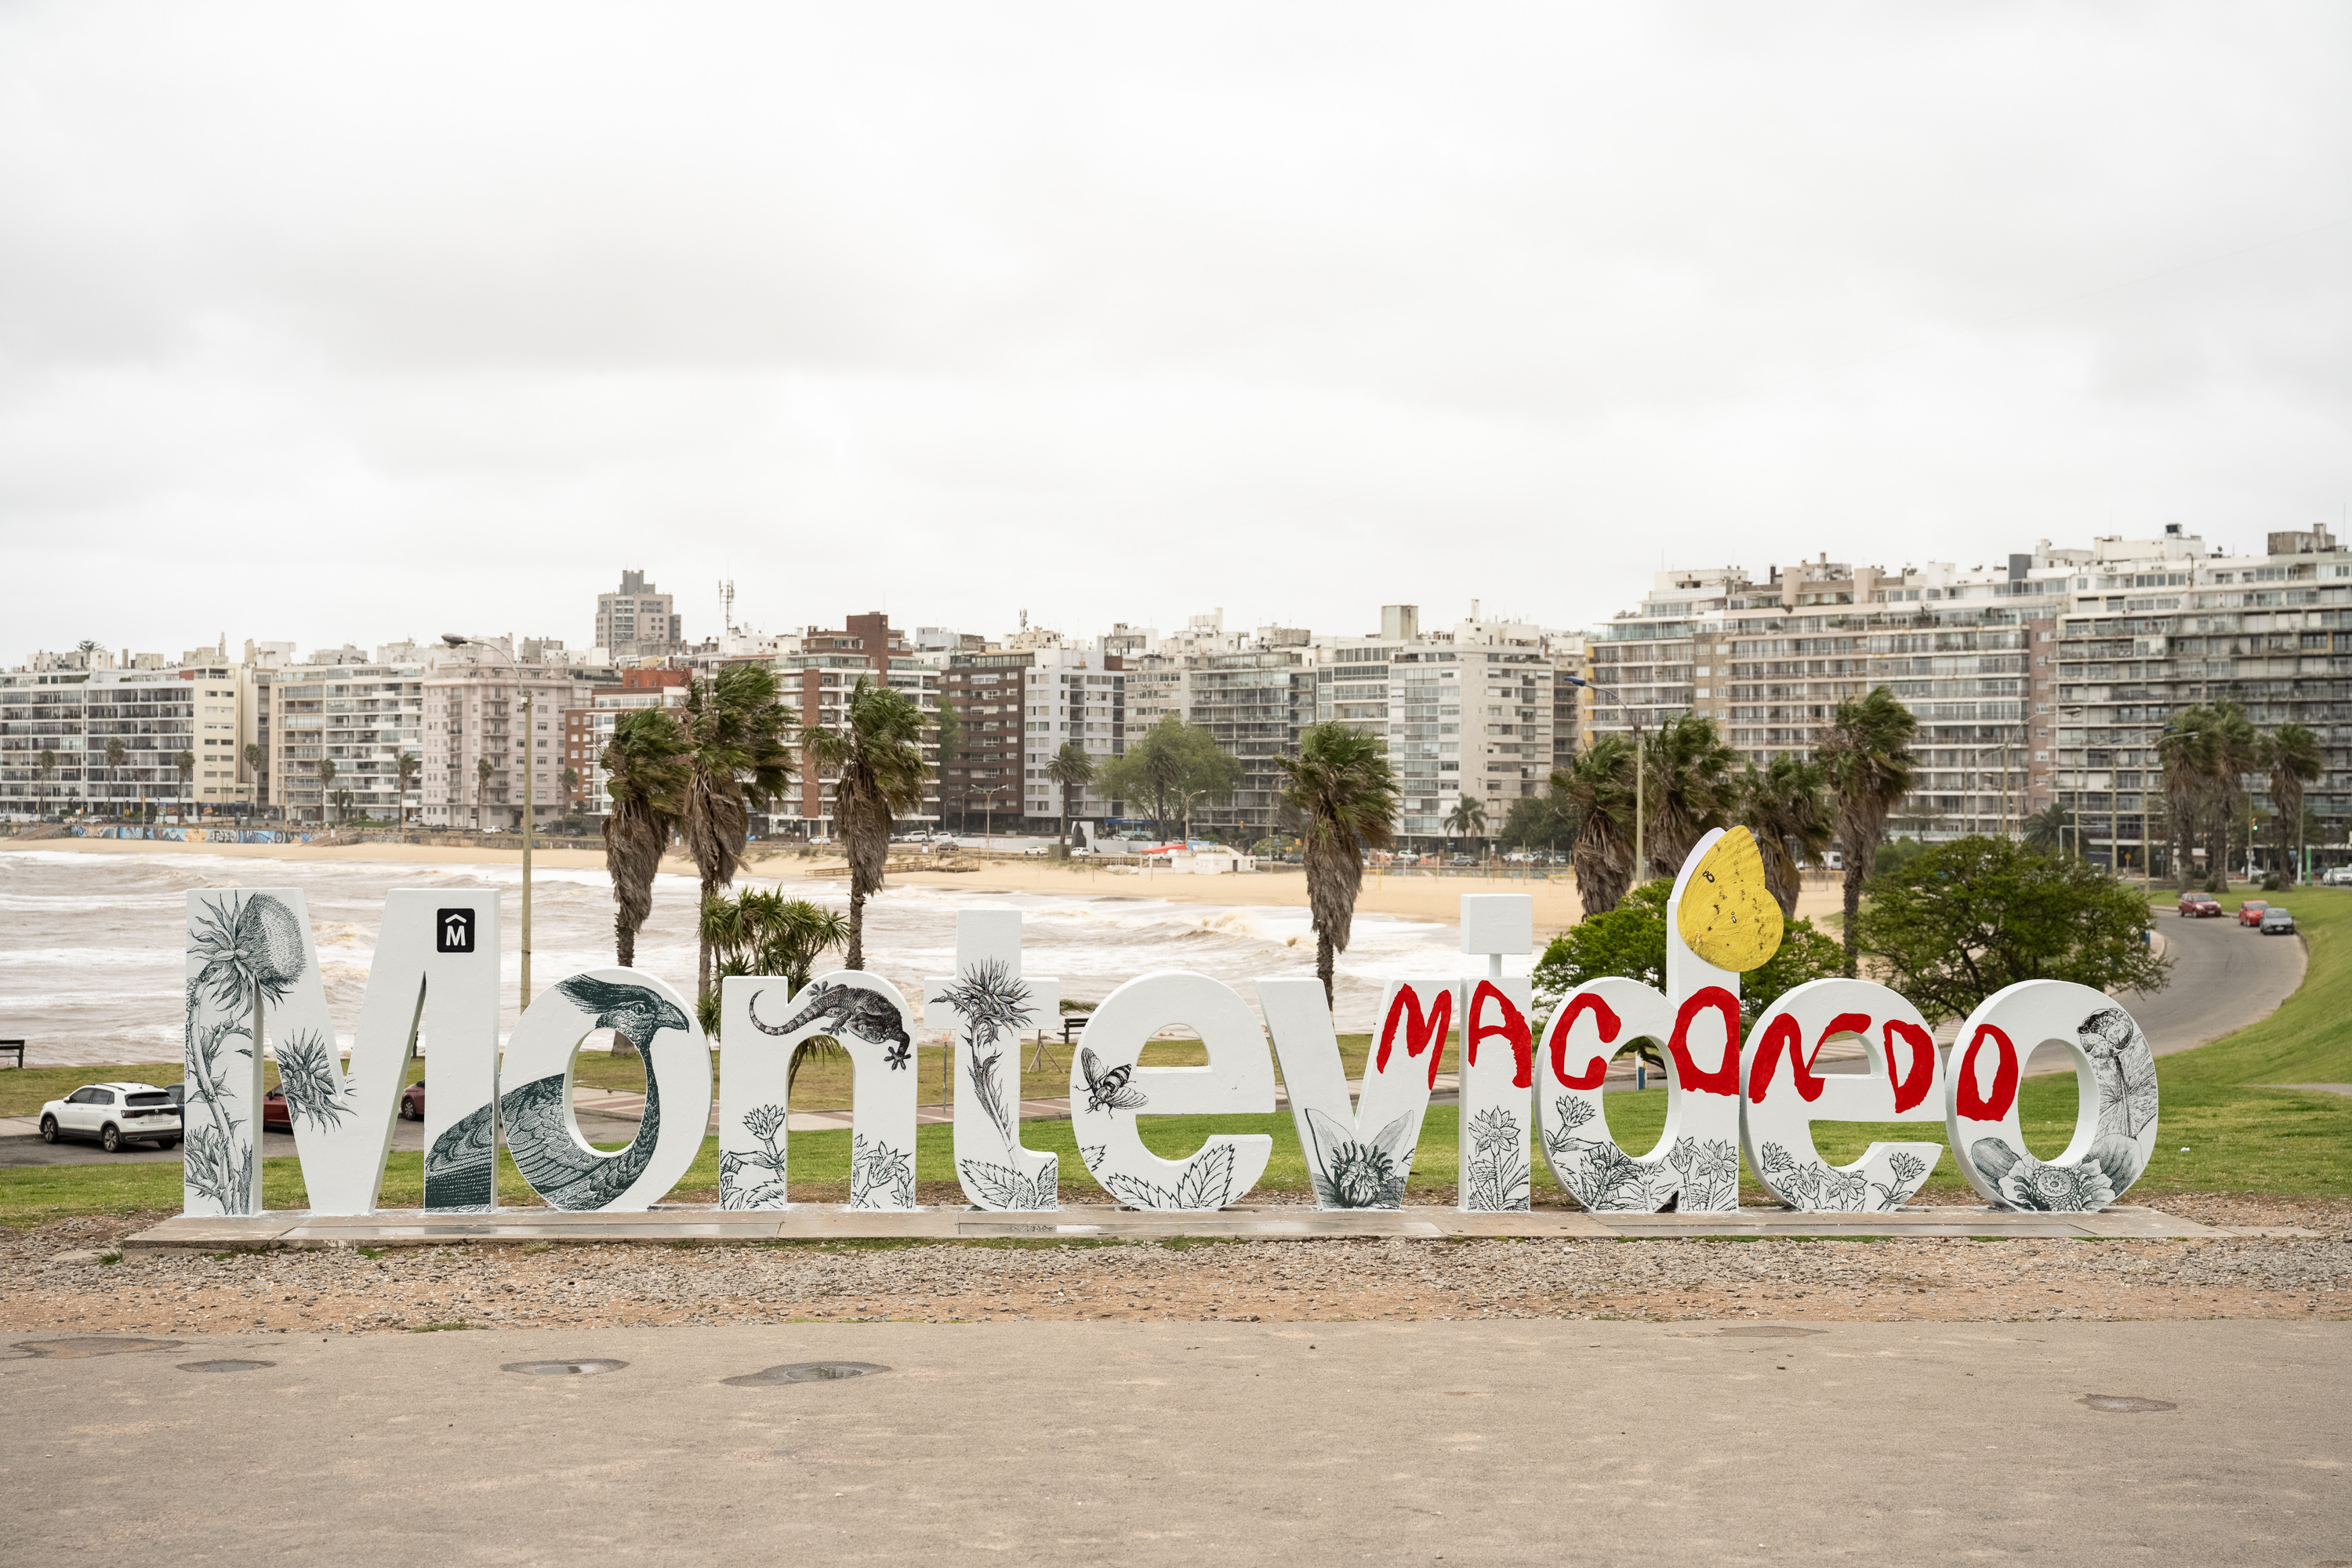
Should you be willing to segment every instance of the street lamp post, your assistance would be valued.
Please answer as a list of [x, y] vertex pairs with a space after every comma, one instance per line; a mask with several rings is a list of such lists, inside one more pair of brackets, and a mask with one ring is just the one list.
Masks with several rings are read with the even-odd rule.
[[502, 654], [523, 696], [522, 717], [524, 801], [522, 814], [522, 852], [520, 989], [520, 1006], [528, 1009], [531, 993], [532, 849], [534, 794], [531, 782], [534, 700], [530, 688], [526, 685], [509, 639], [470, 638], [454, 633], [444, 635], [443, 641], [453, 647], [474, 646]]
[[1632, 719], [1636, 744], [1636, 814], [1634, 841], [1634, 882], [1637, 887], [1643, 881], [1645, 752], [1643, 733], [1640, 719], [1613, 690], [1597, 685], [1587, 679], [1570, 676], [1566, 678], [1571, 686], [1590, 690], [1614, 702]]

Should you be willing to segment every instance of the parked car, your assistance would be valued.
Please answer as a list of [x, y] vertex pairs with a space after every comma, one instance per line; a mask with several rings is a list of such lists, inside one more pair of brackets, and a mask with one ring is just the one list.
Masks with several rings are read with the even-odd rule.
[[425, 1116], [425, 1083], [420, 1080], [405, 1088], [400, 1099], [398, 1113], [402, 1118], [421, 1122]]
[[2320, 879], [2323, 886], [2342, 886], [2352, 885], [2352, 867], [2330, 868], [2323, 873]]
[[262, 1102], [261, 1124], [265, 1131], [292, 1131], [289, 1108], [281, 1089], [270, 1089], [265, 1093]]
[[2210, 894], [2200, 891], [2183, 892], [2179, 898], [2178, 915], [2182, 918], [2221, 917], [2224, 912], [2217, 898]]
[[2260, 921], [2259, 930], [2263, 934], [2295, 934], [2295, 926], [2292, 912], [2283, 907], [2271, 907], [2264, 910]]
[[2242, 900], [2237, 914], [2237, 922], [2243, 926], [2259, 927], [2263, 914], [2270, 907], [2266, 900]]
[[133, 1142], [151, 1142], [162, 1149], [178, 1144], [183, 1131], [181, 1111], [167, 1090], [147, 1083], [110, 1082], [81, 1087], [65, 1098], [45, 1103], [40, 1113], [39, 1131], [44, 1142], [55, 1143], [67, 1137], [93, 1139], [110, 1153]]

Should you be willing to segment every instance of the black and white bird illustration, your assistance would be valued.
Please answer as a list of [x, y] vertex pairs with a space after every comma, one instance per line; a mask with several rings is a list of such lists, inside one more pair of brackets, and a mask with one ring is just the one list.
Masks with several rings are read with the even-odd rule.
[[779, 1025], [767, 1025], [756, 1016], [756, 1004], [761, 993], [754, 993], [746, 1008], [752, 1025], [769, 1036], [788, 1036], [813, 1022], [821, 1022], [828, 1032], [845, 1032], [873, 1044], [895, 1044], [889, 1058], [895, 1068], [906, 1066], [905, 1051], [912, 1045], [898, 1007], [879, 992], [842, 983], [816, 982], [801, 994], [804, 1004], [791, 1018]]
[[1137, 1109], [1147, 1103], [1146, 1095], [1131, 1082], [1135, 1069], [1132, 1065], [1124, 1065], [1103, 1071], [1098, 1056], [1090, 1048], [1080, 1047], [1080, 1069], [1087, 1088], [1087, 1110]]
[[[602, 1207], [630, 1186], [648, 1163], [660, 1131], [659, 1078], [648, 1066], [645, 1110], [637, 1134], [626, 1149], [609, 1156], [585, 1150], [572, 1137], [563, 1072], [549, 1075], [506, 1092], [498, 1102], [509, 1149], [519, 1171], [551, 1207], [584, 1211]], [[494, 1200], [495, 1159], [490, 1107], [486, 1104], [443, 1133], [426, 1152], [427, 1186], [435, 1206], [489, 1206]], [[687, 1030], [689, 1022], [678, 1008], [647, 987], [611, 983], [580, 975], [555, 988], [583, 1010], [594, 1016], [595, 1026], [613, 1028], [650, 1057], [651, 1042], [662, 1029]]]

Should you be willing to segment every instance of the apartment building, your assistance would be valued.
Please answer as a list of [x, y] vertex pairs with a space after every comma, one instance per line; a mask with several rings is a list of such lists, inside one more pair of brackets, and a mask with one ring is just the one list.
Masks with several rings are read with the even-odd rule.
[[268, 800], [288, 823], [321, 822], [361, 816], [386, 821], [416, 820], [425, 801], [421, 772], [403, 777], [400, 759], [414, 756], [422, 766], [425, 665], [419, 660], [380, 663], [317, 662], [262, 670], [259, 690], [266, 695]]
[[1049, 768], [1064, 744], [1076, 742], [1095, 763], [1098, 778], [1068, 795], [1067, 815], [1072, 819], [1101, 819], [1113, 816], [1117, 804], [1100, 788], [1099, 774], [1113, 758], [1124, 754], [1127, 731], [1125, 678], [1119, 658], [1095, 651], [1066, 647], [1036, 649], [1021, 671], [1021, 795], [1023, 813], [1040, 829], [1059, 822], [1067, 789], [1049, 777]]
[[692, 672], [681, 668], [635, 668], [620, 670], [618, 688], [600, 689], [591, 685], [588, 705], [567, 708], [562, 713], [563, 731], [555, 779], [567, 810], [600, 816], [610, 809], [609, 779], [603, 760], [617, 721], [627, 712], [651, 708], [681, 708], [686, 700]]
[[1027, 708], [1032, 704], [1026, 675], [1038, 658], [1036, 652], [999, 650], [946, 653], [940, 675], [941, 699], [954, 708], [959, 730], [954, 755], [940, 758], [940, 813], [961, 827], [1026, 813]]
[[[2262, 554], [2223, 554], [2175, 526], [2156, 540], [2102, 539], [2079, 561], [2068, 584], [2070, 602], [2053, 643], [2057, 696], [2050, 714], [2036, 714], [2034, 746], [2051, 750], [2056, 796], [2075, 816], [2086, 855], [2102, 864], [2170, 875], [2158, 739], [2176, 710], [2192, 703], [2237, 700], [2259, 730], [2301, 722], [2320, 736], [2325, 773], [2305, 790], [2312, 847], [2343, 847], [2352, 817], [2352, 553], [2323, 525], [2270, 533]], [[2257, 772], [2243, 781], [2260, 817], [2272, 812], [2266, 776]], [[2268, 864], [2266, 831], [2256, 858]]]
[[563, 814], [558, 761], [566, 710], [586, 706], [591, 687], [563, 663], [510, 663], [496, 649], [469, 646], [435, 651], [422, 676], [423, 816], [429, 825], [519, 828], [527, 794], [531, 799], [533, 823]]
[[184, 816], [244, 812], [252, 805], [251, 773], [242, 751], [253, 736], [253, 681], [250, 668], [221, 658], [219, 649], [200, 647], [175, 662], [147, 654], [112, 661], [78, 658], [83, 668], [26, 669], [0, 676], [0, 815], [17, 819], [76, 809], [106, 816]]
[[[840, 628], [808, 627], [798, 638], [798, 652], [779, 654], [769, 662], [780, 679], [782, 700], [796, 707], [803, 723], [837, 729], [845, 722], [845, 701], [861, 678], [885, 683], [905, 695], [933, 722], [942, 689], [942, 675], [937, 665], [912, 647], [903, 629], [892, 629], [884, 612], [848, 616]], [[770, 816], [771, 828], [790, 828], [818, 838], [833, 837], [836, 775], [804, 756], [796, 799], [780, 805]], [[934, 766], [922, 809], [900, 820], [915, 824], [939, 819], [938, 768]], [[923, 744], [926, 757], [937, 762], [935, 733], [927, 721]]]
[[641, 571], [624, 571], [617, 591], [598, 595], [595, 616], [595, 647], [615, 661], [673, 653], [684, 646], [683, 619], [676, 613], [674, 595], [658, 592]]

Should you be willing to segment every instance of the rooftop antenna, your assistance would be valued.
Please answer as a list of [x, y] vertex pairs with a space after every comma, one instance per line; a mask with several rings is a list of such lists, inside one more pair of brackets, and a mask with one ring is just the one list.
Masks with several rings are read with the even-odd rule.
[[731, 579], [723, 579], [719, 585], [722, 606], [722, 621], [724, 631], [730, 636], [736, 629], [732, 617], [732, 606], [735, 595], [735, 587]]

